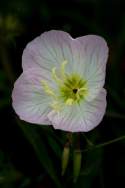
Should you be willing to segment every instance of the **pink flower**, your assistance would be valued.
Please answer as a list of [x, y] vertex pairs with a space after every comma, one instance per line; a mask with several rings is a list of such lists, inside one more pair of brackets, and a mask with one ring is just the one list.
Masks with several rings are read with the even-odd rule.
[[106, 107], [106, 92], [104, 88], [105, 74], [106, 65], [108, 54], [108, 48], [105, 40], [101, 37], [94, 35], [89, 35], [73, 39], [68, 33], [61, 31], [53, 31], [46, 32], [41, 35], [28, 44], [23, 52], [22, 61], [23, 72], [15, 83], [12, 95], [13, 103], [13, 107], [21, 119], [31, 123], [49, 125], [53, 125], [55, 129], [59, 129], [72, 132], [86, 132], [91, 130], [100, 123], [104, 115]]

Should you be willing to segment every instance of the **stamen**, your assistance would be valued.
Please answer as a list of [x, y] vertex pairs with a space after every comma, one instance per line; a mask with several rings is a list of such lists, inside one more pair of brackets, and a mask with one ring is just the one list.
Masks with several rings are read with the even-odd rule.
[[78, 90], [79, 91], [87, 91], [87, 88], [85, 87], [83, 87]]
[[57, 77], [56, 72], [56, 67], [55, 67], [53, 68], [52, 69], [52, 75], [53, 79], [57, 82], [56, 83], [60, 85], [61, 83], [62, 85], [62, 81]]
[[79, 102], [80, 99], [80, 97], [79, 93], [76, 93], [76, 98]]
[[45, 92], [49, 95], [54, 96], [52, 97], [56, 97], [55, 93], [54, 92], [47, 82], [44, 80], [41, 81], [41, 82]]
[[67, 104], [65, 105], [71, 105], [75, 102], [74, 101], [72, 98], [68, 98], [65, 103]]
[[64, 60], [62, 64], [61, 65], [61, 72], [62, 78], [65, 78], [65, 67], [68, 62], [66, 61], [68, 60]]

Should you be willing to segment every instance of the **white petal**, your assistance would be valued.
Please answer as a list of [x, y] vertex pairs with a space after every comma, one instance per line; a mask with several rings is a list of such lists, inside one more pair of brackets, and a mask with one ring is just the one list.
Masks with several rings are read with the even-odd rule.
[[78, 40], [81, 44], [81, 51], [80, 49], [81, 57], [80, 62], [82, 61], [82, 63], [80, 63], [80, 65], [83, 63], [83, 68], [82, 70], [82, 66], [80, 67], [83, 72], [83, 77], [87, 80], [88, 88], [89, 93], [88, 94], [86, 100], [89, 101], [93, 100], [98, 94], [104, 85], [105, 80], [106, 68], [106, 64], [108, 56], [108, 48], [106, 43], [104, 39], [101, 37], [94, 35], [89, 35], [81, 37], [80, 37], [75, 40]]
[[44, 33], [43, 34], [32, 41], [27, 45], [23, 53], [22, 62], [23, 69], [26, 70], [29, 68], [36, 67], [41, 67], [43, 68], [51, 71], [53, 67], [60, 67], [60, 66], [64, 60], [67, 60], [68, 62], [67, 69], [71, 70], [71, 66], [70, 68], [68, 68], [72, 62], [71, 42], [73, 40], [69, 34], [65, 32], [61, 31], [52, 30]]
[[[51, 124], [47, 117], [47, 115], [50, 111], [49, 102], [50, 104], [50, 97], [47, 96], [43, 90], [42, 87], [41, 81], [42, 79], [48, 81], [51, 79], [48, 75], [49, 75], [47, 71], [42, 71], [42, 69], [33, 69], [35, 68], [28, 70], [23, 72], [23, 73], [18, 79], [15, 83], [12, 95], [13, 103], [13, 107], [18, 115], [19, 115], [20, 119], [24, 120], [31, 123], [42, 124]], [[52, 82], [51, 85], [52, 87]]]
[[85, 102], [85, 101], [79, 105], [73, 106], [69, 106], [65, 107], [65, 109], [59, 113], [52, 111], [48, 114], [48, 117], [55, 129], [59, 129], [71, 132], [86, 132], [91, 130], [97, 126], [101, 121], [104, 115], [106, 107], [106, 92], [103, 88], [102, 90], [95, 100], [90, 102]]

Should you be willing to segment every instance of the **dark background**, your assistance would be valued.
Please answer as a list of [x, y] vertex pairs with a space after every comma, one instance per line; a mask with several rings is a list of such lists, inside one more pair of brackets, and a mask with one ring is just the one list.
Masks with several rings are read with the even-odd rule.
[[[125, 1], [114, 0], [93, 0], [55, 1], [43, 0], [39, 1], [27, 0], [5, 0], [0, 2], [0, 188], [46, 188], [55, 187], [59, 188], [68, 187], [79, 187], [90, 188], [94, 186], [102, 188], [115, 187], [124, 187], [125, 171], [125, 141], [123, 136], [125, 135]], [[32, 125], [19, 120], [12, 108], [11, 101], [11, 95], [14, 82], [18, 77], [22, 71], [21, 64], [21, 58], [23, 50], [27, 43], [42, 33], [52, 29], [67, 31], [74, 37], [90, 34], [95, 34], [104, 37], [108, 44], [110, 53], [107, 65], [107, 74], [105, 87], [108, 93], [107, 98], [107, 111], [103, 120], [97, 128], [84, 135], [80, 133], [80, 141], [82, 152], [82, 164], [80, 174], [76, 184], [73, 183], [72, 163], [73, 159], [73, 148], [72, 148], [67, 171], [63, 178], [61, 175], [61, 157], [63, 148], [66, 142], [66, 132], [55, 130], [51, 127]], [[95, 145], [107, 142], [116, 138], [121, 138], [121, 140], [98, 148], [92, 149], [87, 142], [85, 136]], [[87, 151], [82, 151], [86, 148], [91, 148]], [[73, 134], [74, 138], [77, 135]]]

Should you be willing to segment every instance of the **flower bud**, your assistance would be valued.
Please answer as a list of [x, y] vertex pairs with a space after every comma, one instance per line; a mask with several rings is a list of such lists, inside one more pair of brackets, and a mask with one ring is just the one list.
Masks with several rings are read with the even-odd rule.
[[68, 163], [69, 159], [70, 149], [68, 146], [65, 146], [63, 151], [62, 158], [62, 176], [63, 176], [66, 170]]
[[73, 172], [74, 184], [76, 182], [80, 172], [81, 165], [82, 155], [80, 150], [76, 151], [74, 151], [73, 160]]

